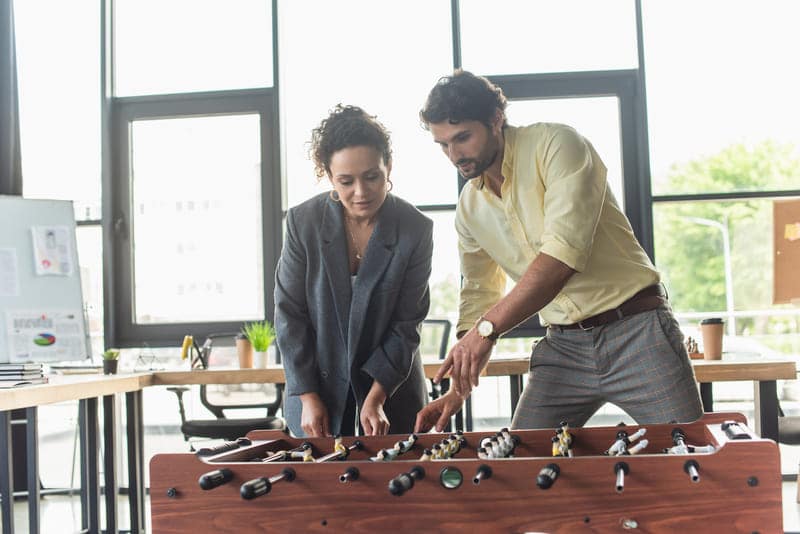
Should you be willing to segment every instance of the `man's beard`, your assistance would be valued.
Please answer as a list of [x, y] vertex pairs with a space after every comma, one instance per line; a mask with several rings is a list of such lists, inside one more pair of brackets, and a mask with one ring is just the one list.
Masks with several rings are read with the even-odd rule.
[[[479, 158], [466, 158], [459, 160], [456, 164], [457, 170], [462, 177], [467, 180], [480, 176], [487, 169], [494, 164], [498, 156], [499, 150], [496, 141], [493, 147], [487, 147], [486, 153], [481, 154]], [[461, 165], [468, 165], [472, 163], [472, 169], [466, 172], [462, 169]]]

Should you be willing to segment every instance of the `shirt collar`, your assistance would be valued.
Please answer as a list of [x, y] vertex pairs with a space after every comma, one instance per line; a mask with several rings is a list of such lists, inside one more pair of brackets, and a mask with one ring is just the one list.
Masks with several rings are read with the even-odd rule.
[[[503, 160], [501, 170], [504, 179], [504, 184], [511, 181], [513, 174], [513, 167], [516, 139], [516, 128], [512, 126], [507, 126], [503, 128], [504, 144]], [[485, 172], [476, 178], [477, 189], [482, 190], [485, 184]]]

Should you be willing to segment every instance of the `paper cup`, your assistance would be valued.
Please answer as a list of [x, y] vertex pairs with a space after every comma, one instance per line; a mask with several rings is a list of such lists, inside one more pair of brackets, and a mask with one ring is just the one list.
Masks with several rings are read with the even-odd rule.
[[722, 344], [724, 324], [721, 318], [709, 318], [701, 321], [700, 326], [702, 336], [704, 359], [709, 360], [720, 360], [722, 356]]

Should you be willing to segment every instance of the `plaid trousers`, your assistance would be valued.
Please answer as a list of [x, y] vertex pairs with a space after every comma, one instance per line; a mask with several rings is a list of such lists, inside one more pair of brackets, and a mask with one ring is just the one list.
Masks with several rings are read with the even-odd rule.
[[627, 317], [589, 330], [549, 327], [546, 335], [533, 347], [528, 380], [512, 420], [512, 428], [555, 428], [562, 420], [574, 427], [580, 427], [606, 402], [613, 403], [628, 413], [639, 424], [648, 424], [695, 421], [703, 412], [693, 371], [678, 324], [669, 307], [665, 306]]

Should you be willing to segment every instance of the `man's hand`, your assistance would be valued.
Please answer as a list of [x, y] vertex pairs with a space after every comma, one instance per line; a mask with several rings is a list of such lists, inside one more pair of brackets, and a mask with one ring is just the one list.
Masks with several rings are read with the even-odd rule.
[[455, 393], [454, 389], [450, 389], [446, 394], [426, 405], [423, 409], [418, 412], [415, 425], [415, 432], [428, 432], [434, 425], [437, 432], [442, 432], [449, 421], [450, 417], [459, 411], [463, 405], [464, 399]]
[[478, 385], [479, 375], [486, 366], [490, 358], [493, 345], [491, 341], [479, 335], [474, 327], [472, 328], [453, 346], [444, 362], [433, 379], [434, 383], [438, 383], [450, 372], [451, 386], [461, 398], [468, 396], [472, 388]]
[[316, 392], [299, 395], [302, 403], [301, 422], [301, 426], [307, 437], [325, 437], [330, 436], [328, 411], [326, 407]]

